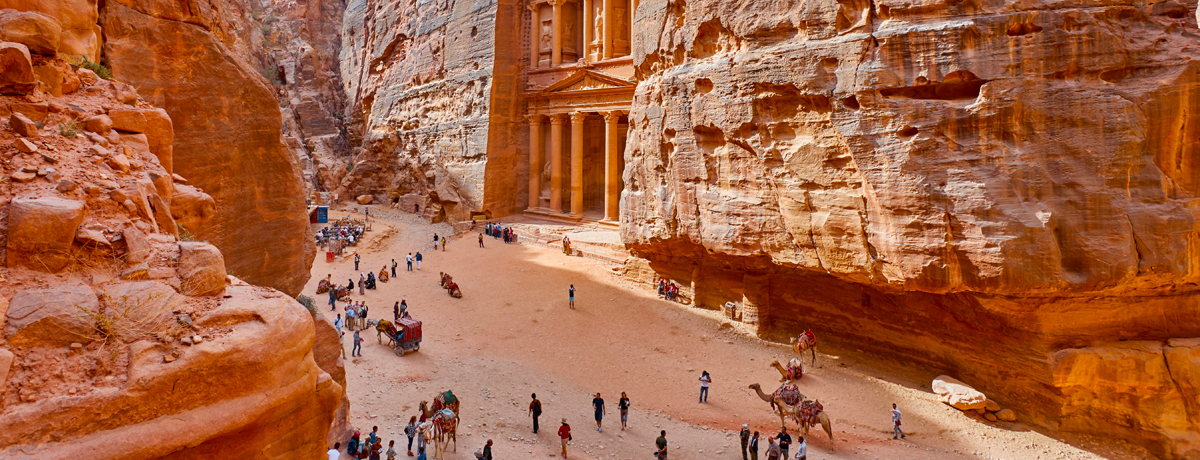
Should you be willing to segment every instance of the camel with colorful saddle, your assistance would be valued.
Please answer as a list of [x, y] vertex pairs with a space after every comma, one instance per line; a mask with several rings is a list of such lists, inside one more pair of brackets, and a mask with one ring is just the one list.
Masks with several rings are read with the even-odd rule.
[[764, 393], [757, 382], [748, 386], [754, 390], [761, 399], [771, 404], [772, 411], [781, 418], [781, 426], [786, 426], [786, 419], [789, 415], [798, 425], [804, 436], [808, 436], [809, 428], [819, 423], [830, 438], [831, 444], [833, 440], [831, 421], [819, 401], [807, 399], [798, 389], [796, 385], [783, 385], [769, 395]]
[[816, 360], [815, 349], [817, 342], [815, 335], [811, 330], [806, 330], [798, 336], [791, 339], [791, 343], [793, 350], [797, 353], [802, 353], [807, 350], [811, 353], [811, 364], [814, 365]]
[[453, 452], [457, 452], [457, 443], [456, 436], [459, 419], [459, 413], [460, 403], [457, 397], [450, 390], [438, 394], [435, 398], [431, 408], [426, 401], [419, 402], [419, 409], [422, 413], [425, 420], [421, 425], [426, 427], [424, 431], [427, 441], [431, 441], [434, 446], [433, 458], [443, 458], [446, 449], [452, 440], [454, 445]]
[[776, 369], [781, 375], [780, 383], [790, 383], [803, 377], [803, 366], [799, 359], [795, 358], [791, 358], [785, 368], [778, 360], [772, 362], [770, 366]]

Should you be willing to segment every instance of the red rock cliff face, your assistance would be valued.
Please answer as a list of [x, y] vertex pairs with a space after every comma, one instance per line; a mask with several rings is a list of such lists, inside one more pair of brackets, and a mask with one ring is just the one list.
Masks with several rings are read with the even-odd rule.
[[[764, 336], [779, 337], [810, 327], [828, 343], [896, 358], [918, 368], [954, 374], [1048, 427], [1109, 433], [1149, 447], [1157, 455], [1186, 459], [1200, 454], [1200, 411], [1195, 410], [1195, 343], [1181, 339], [1200, 336], [1195, 280], [1200, 276], [1195, 198], [1200, 192], [1197, 158], [1200, 122], [1188, 114], [1200, 107], [1197, 26], [1192, 7], [1171, 1], [1123, 4], [1084, 1], [1048, 3], [867, 1], [771, 2], [749, 0], [644, 1], [638, 9], [633, 52], [641, 81], [633, 104], [621, 217], [624, 240], [659, 271], [696, 284], [696, 302], [709, 305], [741, 300]], [[1134, 377], [1121, 371], [1145, 368], [1162, 371]], [[1132, 349], [1116, 343], [1126, 339], [1146, 341]]]
[[197, 2], [106, 2], [99, 19], [104, 33], [104, 55], [116, 78], [132, 83], [142, 96], [170, 113], [175, 128], [174, 171], [187, 177], [217, 200], [217, 214], [197, 234], [221, 248], [231, 272], [253, 283], [274, 287], [294, 296], [307, 280], [315, 249], [309, 236], [305, 207], [305, 191], [297, 159], [281, 142], [281, 119], [278, 104], [259, 72], [234, 54], [225, 42], [234, 48], [253, 48], [254, 42], [240, 38], [255, 36], [244, 32], [251, 18], [235, 13], [245, 8]]

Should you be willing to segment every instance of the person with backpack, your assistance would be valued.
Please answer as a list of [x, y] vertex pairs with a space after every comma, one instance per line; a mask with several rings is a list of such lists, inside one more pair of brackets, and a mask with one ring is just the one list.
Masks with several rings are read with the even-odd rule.
[[404, 432], [408, 439], [407, 452], [408, 456], [413, 456], [412, 449], [413, 438], [417, 435], [417, 431], [416, 416], [412, 416], [407, 426], [405, 427]]
[[532, 401], [529, 406], [529, 413], [532, 417], [533, 421], [533, 433], [537, 434], [539, 430], [539, 421], [538, 419], [542, 412], [541, 402], [537, 399], [536, 394], [531, 394]]

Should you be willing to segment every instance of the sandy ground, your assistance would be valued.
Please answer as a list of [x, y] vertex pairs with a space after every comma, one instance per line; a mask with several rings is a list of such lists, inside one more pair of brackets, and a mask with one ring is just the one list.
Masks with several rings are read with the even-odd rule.
[[[485, 236], [485, 248], [479, 248], [475, 233], [451, 240], [448, 250], [432, 251], [432, 233], [447, 234], [448, 225], [431, 225], [412, 215], [372, 211], [378, 220], [360, 248], [362, 271], [376, 270], [397, 258], [399, 276], [360, 297], [370, 305], [370, 318], [391, 318], [393, 302], [405, 299], [414, 318], [423, 321], [425, 336], [419, 351], [398, 358], [388, 346], [378, 344], [374, 330], [364, 331], [363, 357], [346, 362], [352, 423], [366, 434], [376, 425], [385, 441], [396, 439], [401, 458], [406, 458], [403, 428], [419, 403], [449, 388], [463, 401], [457, 451], [445, 454], [446, 459], [468, 459], [491, 438], [497, 459], [551, 458], [559, 455], [558, 426], [563, 417], [572, 427], [571, 459], [649, 459], [659, 430], [667, 430], [671, 459], [740, 459], [737, 431], [744, 422], [763, 436], [760, 457], [765, 459], [766, 437], [779, 431], [779, 420], [746, 385], [757, 382], [770, 392], [779, 385], [779, 374], [767, 364], [794, 356], [788, 346], [761, 341], [738, 329], [722, 328], [719, 314], [660, 300], [648, 286], [635, 285], [616, 275], [612, 265], [540, 247], [510, 244]], [[822, 402], [834, 425], [833, 444], [817, 425], [808, 437], [809, 459], [1049, 459], [1138, 458], [1124, 449], [1078, 439], [1087, 450], [1050, 438], [1020, 423], [986, 423], [937, 402], [925, 383], [854, 357], [819, 355], [817, 368], [809, 368], [798, 385], [803, 393]], [[332, 273], [334, 280], [359, 279], [350, 259], [327, 264], [320, 252], [305, 292], [312, 296], [318, 280]], [[533, 435], [527, 409], [531, 393], [537, 393], [544, 406], [541, 433]], [[889, 409], [895, 401], [903, 412], [907, 439], [893, 442]], [[463, 299], [450, 298], [437, 284], [440, 270], [450, 273], [463, 289]], [[590, 395], [600, 391], [607, 407], [603, 432], [596, 432]], [[623, 390], [632, 399], [628, 430], [622, 431], [616, 404]], [[714, 376], [708, 403], [697, 403], [701, 370]], [[404, 254], [420, 250], [425, 257], [420, 271], [404, 272]], [[567, 308], [568, 285], [577, 287], [576, 310]], [[314, 296], [330, 320], [326, 296]], [[348, 332], [343, 345], [348, 354], [352, 343]]]

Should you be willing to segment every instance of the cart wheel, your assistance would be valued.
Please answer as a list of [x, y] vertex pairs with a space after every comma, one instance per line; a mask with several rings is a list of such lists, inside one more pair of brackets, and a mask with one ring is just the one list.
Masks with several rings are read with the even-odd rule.
[[414, 345], [414, 350], [412, 351], [416, 352], [419, 351], [420, 345], [419, 343], [418, 343]]
[[402, 347], [396, 347], [395, 349], [396, 355], [401, 357], [403, 356], [405, 351], [404, 350]]

